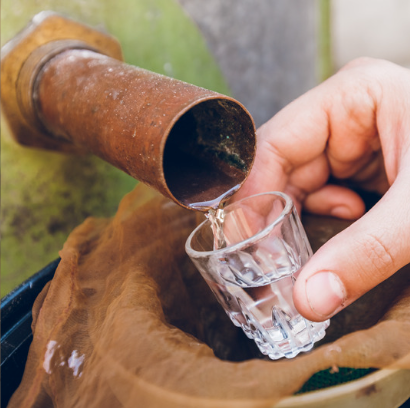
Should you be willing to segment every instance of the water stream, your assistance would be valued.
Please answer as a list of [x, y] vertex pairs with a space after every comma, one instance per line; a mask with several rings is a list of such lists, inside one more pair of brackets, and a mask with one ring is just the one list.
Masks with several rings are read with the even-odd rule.
[[224, 205], [229, 198], [240, 188], [240, 183], [224, 193], [218, 197], [212, 200], [194, 203], [190, 204], [189, 207], [199, 211], [204, 211], [209, 210], [204, 215], [209, 219], [213, 233], [214, 238], [213, 249], [215, 250], [220, 249], [226, 246], [225, 237], [224, 238], [223, 228], [224, 218], [225, 214], [223, 209]]

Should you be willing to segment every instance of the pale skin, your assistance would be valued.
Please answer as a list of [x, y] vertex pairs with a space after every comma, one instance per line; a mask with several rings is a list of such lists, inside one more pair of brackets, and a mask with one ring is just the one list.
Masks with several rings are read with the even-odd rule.
[[[294, 288], [294, 301], [299, 312], [311, 321], [322, 321], [332, 316], [410, 262], [410, 70], [386, 61], [362, 58], [350, 63], [332, 77], [288, 105], [258, 130], [258, 147], [254, 166], [247, 180], [235, 199], [266, 191], [282, 191], [290, 195], [298, 208], [313, 213], [333, 216], [356, 221], [348, 228], [323, 245], [301, 271]], [[329, 176], [354, 183], [357, 187], [378, 192], [384, 196], [366, 215], [363, 200], [349, 188], [328, 184]]]

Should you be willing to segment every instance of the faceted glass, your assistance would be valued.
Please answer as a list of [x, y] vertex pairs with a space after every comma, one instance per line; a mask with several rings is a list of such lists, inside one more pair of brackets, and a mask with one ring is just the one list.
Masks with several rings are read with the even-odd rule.
[[302, 317], [297, 311], [293, 302], [292, 289], [300, 270], [313, 253], [293, 203], [287, 195], [277, 192], [259, 194], [246, 198], [224, 208], [223, 237], [225, 244], [221, 249], [214, 250], [214, 238], [210, 221], [206, 220], [193, 231], [186, 242], [186, 251], [202, 275], [229, 317], [236, 326], [241, 327], [247, 336], [255, 341], [261, 352], [274, 360], [283, 357], [292, 358], [300, 352], [310, 350], [316, 342], [324, 337], [329, 321], [321, 322], [312, 322]]

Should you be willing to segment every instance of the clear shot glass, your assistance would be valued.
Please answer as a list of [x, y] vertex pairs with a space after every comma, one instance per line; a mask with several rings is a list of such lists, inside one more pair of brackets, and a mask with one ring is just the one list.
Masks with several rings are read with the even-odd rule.
[[236, 326], [241, 327], [247, 336], [255, 341], [261, 352], [274, 360], [282, 357], [293, 358], [300, 352], [312, 349], [314, 343], [323, 338], [330, 321], [312, 322], [299, 315], [294, 305], [292, 290], [300, 270], [313, 253], [292, 201], [287, 195], [277, 192], [257, 194], [224, 207], [223, 234], [222, 238], [225, 242], [221, 249], [214, 250], [214, 237], [210, 221], [206, 220], [193, 231], [186, 242], [186, 252], [194, 263], [231, 320]]

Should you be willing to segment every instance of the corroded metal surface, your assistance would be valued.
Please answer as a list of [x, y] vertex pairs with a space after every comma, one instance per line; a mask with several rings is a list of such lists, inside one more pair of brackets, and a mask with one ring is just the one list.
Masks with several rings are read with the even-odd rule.
[[41, 72], [35, 92], [37, 96], [37, 112], [49, 133], [90, 151], [134, 177], [155, 188], [163, 194], [185, 205], [191, 202], [205, 201], [216, 198], [231, 188], [243, 182], [252, 165], [255, 149], [255, 137], [252, 119], [241, 105], [229, 97], [135, 67], [127, 65], [106, 56], [85, 50], [69, 50], [52, 59]]
[[[71, 35], [64, 39], [49, 34], [50, 25], [58, 27], [68, 21], [72, 30], [71, 22], [55, 15], [47, 15], [34, 29], [36, 41], [29, 41], [33, 33], [27, 30], [22, 39], [16, 41], [8, 47], [2, 66], [7, 74], [7, 88], [2, 98], [5, 102], [13, 91], [12, 103], [5, 110], [16, 139], [21, 144], [68, 152], [85, 151], [93, 153], [134, 177], [153, 187], [182, 206], [189, 207], [189, 204], [213, 200], [244, 182], [252, 166], [256, 148], [255, 130], [252, 118], [243, 106], [232, 98], [120, 62], [120, 51], [101, 46], [105, 39], [96, 30], [95, 37], [80, 39], [81, 29], [76, 39]], [[14, 67], [18, 75], [12, 74], [13, 57], [20, 62]], [[118, 43], [106, 36], [111, 48]]]
[[[77, 152], [79, 149], [70, 144], [62, 144], [44, 135], [42, 129], [37, 126], [33, 126], [33, 115], [26, 116], [27, 112], [21, 104], [22, 100], [27, 101], [30, 97], [31, 89], [27, 87], [25, 95], [17, 90], [17, 84], [21, 78], [23, 66], [27, 63], [26, 68], [30, 64], [29, 57], [39, 63], [31, 67], [33, 72], [55, 54], [55, 47], [51, 46], [52, 41], [56, 45], [64, 41], [66, 48], [78, 48], [80, 40], [83, 45], [79, 48], [89, 48], [94, 49], [103, 54], [122, 60], [121, 47], [116, 39], [106, 34], [51, 12], [42, 12], [34, 17], [30, 24], [18, 35], [1, 49], [1, 89], [2, 111], [8, 122], [12, 135], [18, 143], [28, 146], [68, 152]], [[36, 50], [45, 46], [50, 48], [48, 58], [43, 55], [33, 59]], [[33, 84], [34, 79], [26, 72], [25, 76], [28, 83]]]

